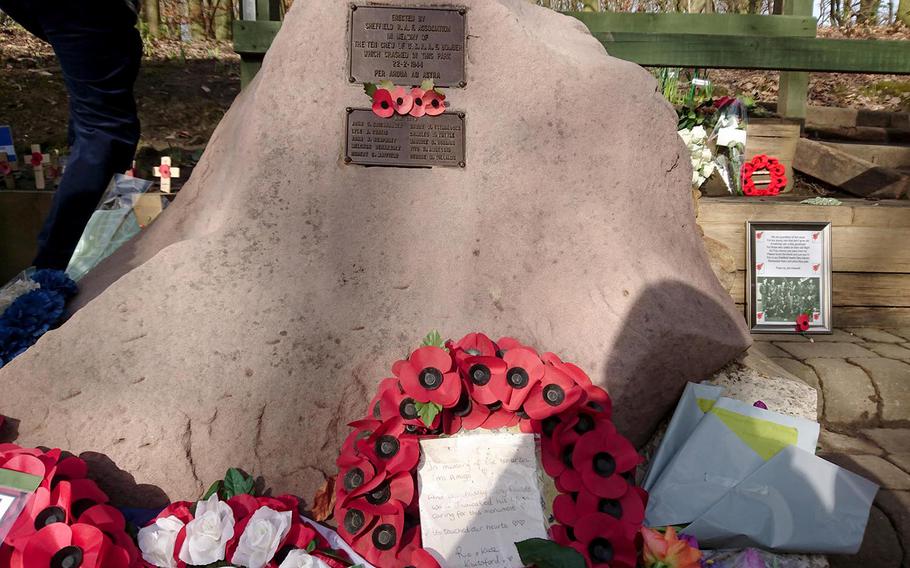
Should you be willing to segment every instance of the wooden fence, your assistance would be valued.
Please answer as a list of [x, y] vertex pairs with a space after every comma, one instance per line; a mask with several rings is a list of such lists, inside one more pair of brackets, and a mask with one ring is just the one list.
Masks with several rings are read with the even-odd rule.
[[[910, 41], [856, 40], [821, 39], [816, 37], [816, 21], [812, 16], [812, 0], [783, 0], [778, 15], [723, 14], [574, 12], [565, 13], [579, 19], [604, 46], [610, 55], [646, 66], [781, 70], [778, 106], [778, 113], [787, 118], [805, 119], [809, 72], [830, 72], [888, 74], [910, 74]], [[242, 58], [241, 77], [245, 86], [259, 69], [264, 56], [281, 25], [278, 0], [242, 0], [244, 17], [253, 18], [234, 22], [234, 48]]]

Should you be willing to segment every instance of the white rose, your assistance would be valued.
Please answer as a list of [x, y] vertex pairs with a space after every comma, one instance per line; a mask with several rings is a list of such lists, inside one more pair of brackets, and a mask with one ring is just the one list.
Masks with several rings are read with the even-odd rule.
[[162, 568], [176, 568], [176, 562], [174, 558], [174, 552], [176, 540], [180, 531], [185, 524], [175, 516], [157, 519], [154, 524], [141, 528], [138, 533], [138, 543], [143, 559], [152, 565]]
[[208, 500], [198, 502], [195, 514], [195, 518], [186, 525], [186, 538], [181, 548], [179, 555], [180, 560], [192, 565], [205, 565], [224, 560], [226, 543], [234, 536], [234, 520], [232, 511], [227, 504], [219, 500], [217, 494], [213, 494]]
[[290, 551], [285, 560], [280, 564], [279, 568], [329, 568], [328, 564], [317, 558], [311, 555], [304, 550], [300, 549], [295, 549]]
[[288, 533], [290, 528], [292, 517], [292, 511], [279, 512], [267, 507], [261, 507], [254, 512], [239, 539], [237, 548], [230, 562], [234, 564], [248, 568], [263, 568], [274, 556], [280, 544]]
[[707, 136], [707, 132], [703, 126], [697, 126], [692, 129], [692, 136], [694, 140], [701, 141], [706, 140]]

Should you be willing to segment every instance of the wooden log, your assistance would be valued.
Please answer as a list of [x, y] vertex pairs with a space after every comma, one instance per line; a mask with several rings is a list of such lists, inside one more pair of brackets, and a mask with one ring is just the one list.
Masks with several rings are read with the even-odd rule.
[[816, 37], [816, 22], [813, 17], [800, 15], [769, 16], [754, 14], [720, 14], [662, 13], [596, 12], [563, 12], [567, 15], [579, 19], [593, 32], [677, 33], [682, 29], [685, 33], [715, 35], [786, 37]]
[[800, 139], [793, 162], [794, 169], [798, 171], [835, 186], [849, 193], [862, 197], [893, 198], [906, 197], [910, 188], [910, 177], [894, 169], [879, 166], [838, 149], [807, 139]]
[[833, 126], [811, 125], [807, 124], [805, 130], [807, 135], [811, 138], [840, 141], [849, 141], [867, 143], [890, 144], [910, 144], [910, 130], [867, 126]]
[[849, 108], [815, 106], [810, 105], [807, 110], [806, 121], [807, 126], [818, 127], [840, 127], [861, 126], [896, 129], [901, 130], [910, 130], [910, 113], [866, 110]]
[[791, 191], [794, 185], [793, 162], [800, 137], [801, 126], [799, 121], [775, 119], [758, 119], [750, 120], [747, 126], [747, 138], [745, 152], [745, 160], [750, 160], [757, 155], [762, 154], [778, 159], [786, 168], [787, 186], [781, 191], [786, 192]]
[[840, 150], [856, 157], [870, 162], [876, 165], [901, 170], [910, 170], [910, 146], [902, 146], [837, 142], [820, 141], [826, 146]]

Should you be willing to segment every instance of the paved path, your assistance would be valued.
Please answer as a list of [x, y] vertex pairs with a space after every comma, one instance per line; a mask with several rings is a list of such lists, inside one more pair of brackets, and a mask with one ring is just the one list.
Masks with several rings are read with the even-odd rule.
[[910, 328], [891, 329], [854, 328], [836, 330], [831, 336], [812, 336], [813, 341], [798, 335], [754, 335], [754, 349], [766, 355], [782, 367], [818, 390], [819, 420], [823, 425], [818, 455], [879, 483], [882, 487], [876, 498], [862, 548], [856, 557], [830, 557], [832, 568], [861, 567], [871, 568], [910, 567]]

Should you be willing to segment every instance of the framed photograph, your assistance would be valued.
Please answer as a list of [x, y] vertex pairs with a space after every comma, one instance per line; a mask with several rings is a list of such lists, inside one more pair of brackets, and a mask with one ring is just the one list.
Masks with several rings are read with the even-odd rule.
[[752, 333], [803, 333], [828, 334], [832, 332], [831, 312], [832, 308], [831, 271], [831, 224], [808, 222], [746, 222], [747, 246], [746, 262], [747, 270], [746, 295], [747, 316]]

